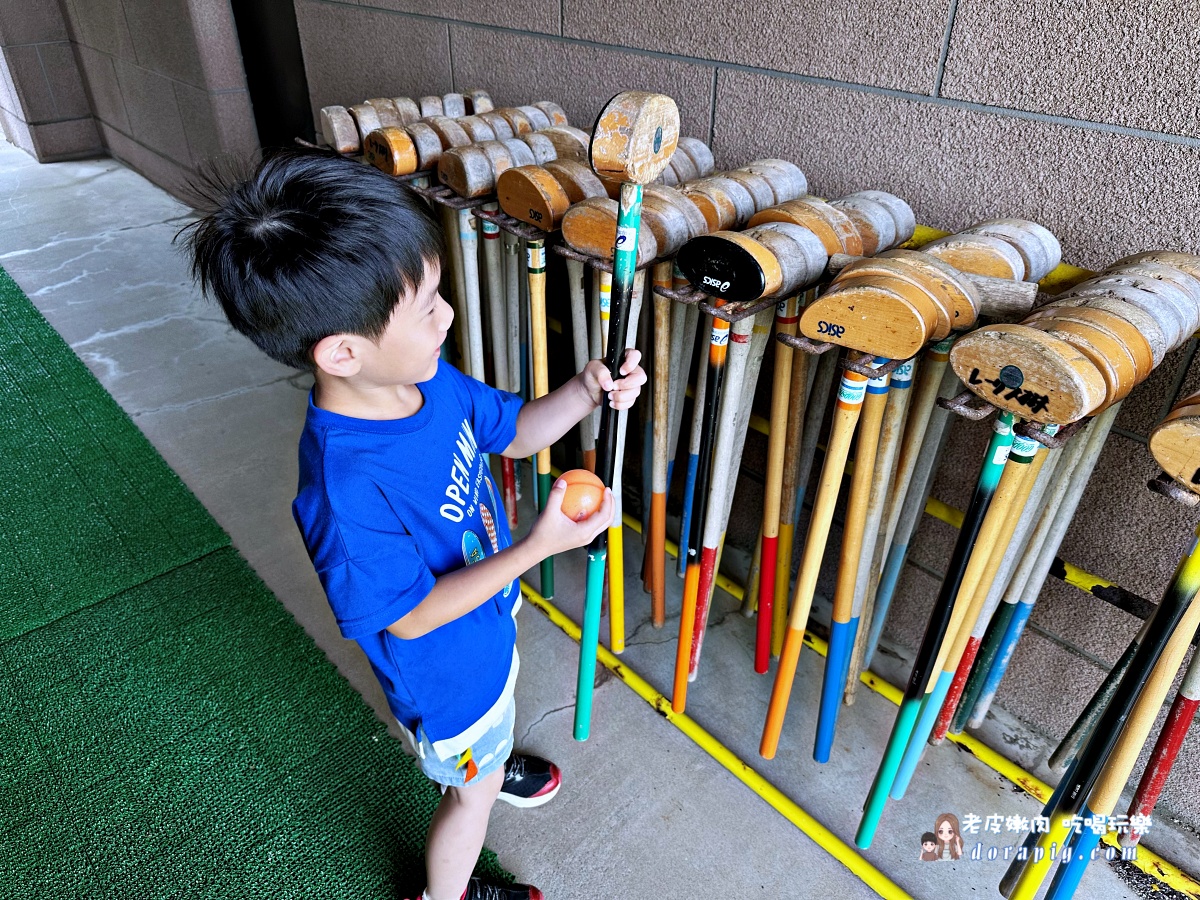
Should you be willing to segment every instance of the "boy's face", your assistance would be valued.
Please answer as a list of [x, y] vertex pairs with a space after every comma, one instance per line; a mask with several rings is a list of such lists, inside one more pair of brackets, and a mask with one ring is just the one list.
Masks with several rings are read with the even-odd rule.
[[933, 852], [936, 848], [935, 842], [931, 841], [927, 841], [922, 843], [922, 849], [926, 852]]
[[384, 332], [375, 343], [378, 349], [364, 365], [363, 373], [380, 384], [418, 384], [429, 380], [436, 374], [440, 351], [454, 317], [454, 310], [439, 294], [440, 263], [426, 260], [424, 277], [420, 285], [400, 299]]

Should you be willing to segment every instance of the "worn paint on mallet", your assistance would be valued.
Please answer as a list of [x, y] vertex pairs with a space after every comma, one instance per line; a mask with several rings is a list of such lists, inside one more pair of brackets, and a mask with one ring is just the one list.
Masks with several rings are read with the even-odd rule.
[[[591, 143], [591, 162], [596, 172], [623, 180], [616, 238], [613, 250], [614, 266], [611, 307], [611, 333], [605, 361], [612, 378], [618, 379], [625, 354], [628, 312], [633, 286], [641, 208], [642, 185], [655, 179], [669, 161], [678, 140], [679, 116], [674, 101], [663, 95], [640, 92], [624, 92], [611, 99], [597, 119]], [[582, 741], [589, 737], [602, 595], [608, 539], [607, 533], [600, 533], [589, 546], [586, 587], [573, 737]], [[598, 431], [596, 474], [607, 484], [611, 484], [617, 453], [617, 422], [610, 404], [602, 404]]]

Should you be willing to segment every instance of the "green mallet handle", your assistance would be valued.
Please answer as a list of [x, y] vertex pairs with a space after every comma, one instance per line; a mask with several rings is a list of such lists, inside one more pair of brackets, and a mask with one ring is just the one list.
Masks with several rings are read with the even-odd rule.
[[[614, 255], [608, 348], [605, 363], [614, 380], [619, 378], [627, 340], [629, 310], [633, 289], [642, 201], [642, 184], [624, 183], [621, 189]], [[582, 741], [589, 737], [604, 573], [607, 555], [608, 538], [606, 529], [598, 535], [589, 546], [574, 726], [574, 739]], [[596, 475], [607, 485], [611, 485], [617, 449], [617, 414], [607, 402], [602, 402], [600, 424], [597, 438]]]

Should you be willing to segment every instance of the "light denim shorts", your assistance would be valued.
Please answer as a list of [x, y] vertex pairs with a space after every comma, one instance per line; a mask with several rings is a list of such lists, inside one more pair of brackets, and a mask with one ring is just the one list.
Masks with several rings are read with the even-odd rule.
[[486, 732], [463, 754], [444, 760], [438, 758], [422, 728], [418, 727], [417, 736], [419, 743], [418, 764], [426, 776], [442, 786], [459, 787], [477, 783], [503, 766], [512, 752], [515, 717], [515, 704], [511, 699], [500, 720]]

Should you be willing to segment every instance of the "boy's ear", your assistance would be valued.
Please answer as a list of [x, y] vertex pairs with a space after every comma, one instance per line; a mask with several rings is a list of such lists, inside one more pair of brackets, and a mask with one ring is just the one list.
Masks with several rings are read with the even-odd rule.
[[347, 334], [333, 334], [322, 339], [313, 346], [313, 357], [316, 367], [334, 377], [348, 377], [357, 374], [362, 367], [363, 340], [360, 336]]

